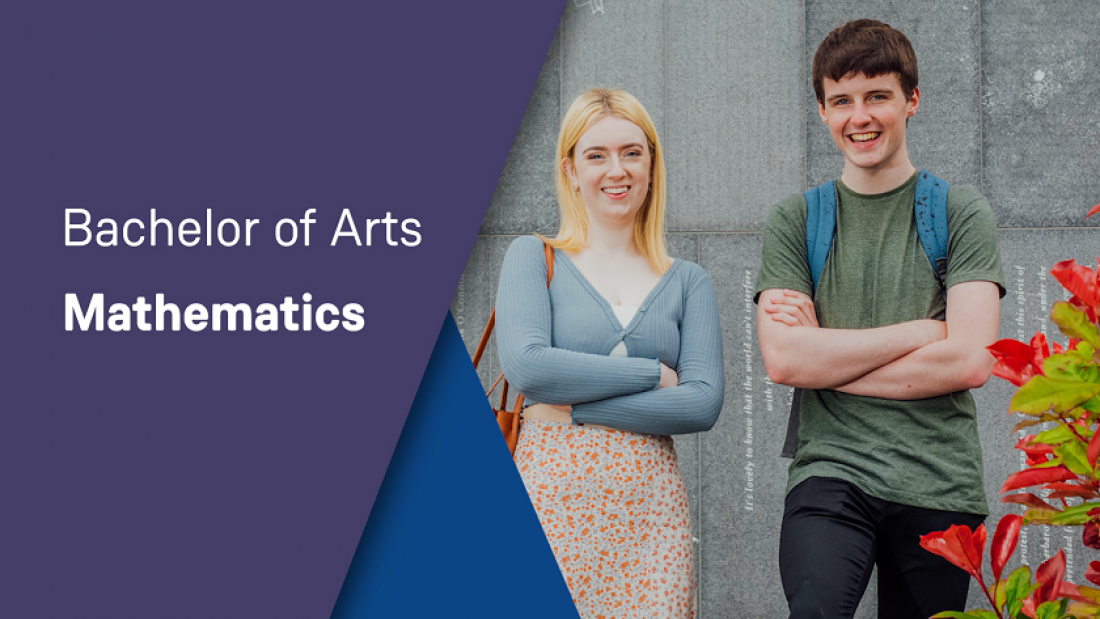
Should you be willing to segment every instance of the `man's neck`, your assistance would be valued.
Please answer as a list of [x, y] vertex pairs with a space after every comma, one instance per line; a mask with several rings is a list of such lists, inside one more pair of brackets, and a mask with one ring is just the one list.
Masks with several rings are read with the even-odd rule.
[[844, 170], [840, 179], [848, 188], [857, 193], [870, 195], [886, 193], [902, 185], [917, 171], [906, 156], [893, 165], [883, 168], [870, 169], [857, 167], [846, 160]]

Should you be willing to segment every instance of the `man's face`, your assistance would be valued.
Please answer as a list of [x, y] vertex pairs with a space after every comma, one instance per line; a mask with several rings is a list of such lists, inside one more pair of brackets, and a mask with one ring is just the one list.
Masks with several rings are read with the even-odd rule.
[[919, 90], [915, 89], [910, 97], [905, 96], [896, 73], [890, 73], [871, 78], [860, 73], [848, 75], [837, 82], [828, 78], [823, 79], [824, 105], [819, 103], [819, 115], [828, 126], [831, 136], [849, 164], [871, 171], [889, 168], [903, 160], [908, 161], [906, 147], [906, 119], [916, 112], [919, 100]]

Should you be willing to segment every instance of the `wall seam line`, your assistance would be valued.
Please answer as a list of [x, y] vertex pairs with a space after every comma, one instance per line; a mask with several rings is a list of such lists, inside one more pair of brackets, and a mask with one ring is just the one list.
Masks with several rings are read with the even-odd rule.
[[979, 130], [979, 151], [978, 155], [979, 171], [979, 188], [984, 196], [986, 192], [984, 169], [984, 152], [986, 147], [984, 121], [984, 68], [983, 61], [984, 47], [983, 34], [984, 20], [982, 0], [976, 0], [977, 6], [977, 55], [978, 71], [977, 80], [978, 84]]

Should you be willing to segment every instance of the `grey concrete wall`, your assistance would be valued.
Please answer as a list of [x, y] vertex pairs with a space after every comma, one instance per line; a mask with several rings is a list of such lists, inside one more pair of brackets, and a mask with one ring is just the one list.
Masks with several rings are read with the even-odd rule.
[[[1043, 329], [1053, 341], [1064, 340], [1044, 316], [1063, 289], [1045, 272], [1055, 261], [1068, 258], [1090, 263], [1100, 252], [1100, 229], [1080, 218], [1100, 197], [1100, 81], [1100, 7], [1092, 0], [1037, 3], [1026, 0], [939, 0], [911, 3], [882, 0], [813, 0], [764, 3], [747, 1], [570, 0], [451, 308], [471, 352], [492, 307], [499, 266], [508, 243], [519, 234], [556, 232], [558, 216], [553, 194], [554, 146], [560, 116], [571, 98], [592, 85], [622, 87], [638, 96], [654, 118], [666, 150], [669, 175], [669, 239], [673, 255], [700, 263], [712, 275], [721, 309], [727, 393], [721, 420], [710, 433], [675, 438], [681, 467], [688, 488], [697, 547], [700, 618], [786, 616], [776, 560], [787, 463], [778, 457], [791, 390], [768, 382], [755, 339], [755, 310], [747, 296], [759, 267], [762, 228], [769, 208], [784, 196], [838, 175], [843, 163], [817, 115], [810, 80], [810, 59], [827, 31], [849, 19], [871, 16], [903, 30], [913, 42], [920, 64], [921, 105], [908, 130], [911, 160], [956, 184], [975, 184], [990, 198], [998, 220], [1000, 247], [1009, 293], [1002, 302], [1001, 336], [1025, 339]], [[994, 378], [976, 393], [992, 524], [1010, 509], [996, 501], [1002, 480], [1023, 465], [1009, 433], [1016, 420], [1005, 414], [1013, 387]], [[1017, 554], [1034, 566], [1063, 546], [1070, 557], [1072, 579], [1081, 583], [1087, 562], [1100, 557], [1080, 545], [1078, 528], [1025, 527], [1026, 543]], [[500, 371], [493, 345], [479, 374], [486, 383]], [[857, 617], [875, 617], [874, 580]], [[982, 603], [972, 588], [972, 607]]]

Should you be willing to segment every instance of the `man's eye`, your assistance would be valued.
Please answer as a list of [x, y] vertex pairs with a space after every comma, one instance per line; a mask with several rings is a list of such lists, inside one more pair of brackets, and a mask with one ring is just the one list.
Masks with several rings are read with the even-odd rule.
[[834, 100], [833, 106], [840, 106], [844, 105], [848, 103], [848, 99], [836, 99], [838, 100]]
[[877, 95], [872, 95], [871, 99], [874, 100], [882, 100], [886, 99], [886, 96], [882, 94], [875, 94]]

